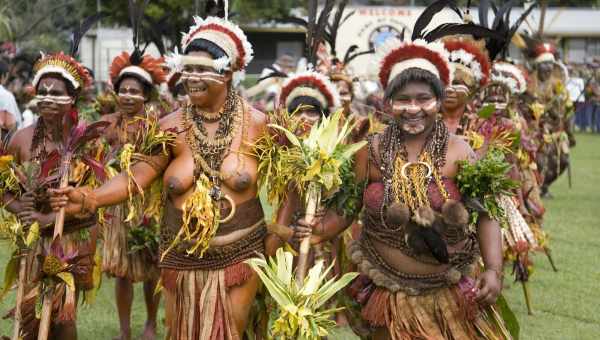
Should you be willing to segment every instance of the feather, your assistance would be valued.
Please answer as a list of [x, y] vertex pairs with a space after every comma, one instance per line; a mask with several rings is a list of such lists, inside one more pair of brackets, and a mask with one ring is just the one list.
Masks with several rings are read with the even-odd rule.
[[490, 0], [480, 0], [478, 12], [479, 16], [479, 21], [482, 26], [489, 28], [489, 23], [488, 19], [490, 3]]
[[260, 82], [270, 78], [286, 78], [289, 76], [285, 73], [280, 71], [274, 71], [258, 79], [258, 82]]
[[347, 56], [344, 60], [344, 64], [348, 64], [349, 63], [356, 58], [363, 55], [371, 54], [375, 53], [375, 51], [374, 49], [370, 49], [370, 50], [359, 52], [353, 54], [348, 56], [348, 53]]
[[348, 19], [356, 13], [356, 10], [350, 12], [341, 20], [340, 25], [340, 26], [344, 24]]
[[142, 27], [142, 19], [144, 16], [144, 12], [149, 0], [142, 0], [138, 2], [137, 0], [129, 0], [128, 4], [129, 18], [133, 33], [133, 39], [134, 51], [131, 55], [130, 60], [133, 65], [139, 65], [143, 59], [143, 55], [144, 51], [140, 49], [140, 31]]
[[358, 45], [351, 45], [347, 50], [343, 59], [343, 63], [346, 64], [353, 52], [357, 50], [358, 49]]
[[333, 21], [331, 25], [329, 25], [330, 30], [329, 31], [329, 36], [327, 40], [330, 46], [331, 50], [331, 55], [337, 56], [336, 45], [337, 37], [343, 16], [345, 8], [349, 0], [342, 0], [338, 5]]
[[306, 42], [307, 54], [309, 62], [312, 62], [311, 58], [312, 56], [312, 47], [313, 37], [315, 33], [317, 16], [317, 12], [318, 0], [308, 0], [308, 14], [306, 38]]
[[509, 38], [513, 38], [512, 37], [516, 32], [520, 26], [535, 7], [537, 7], [538, 3], [536, 0], [527, 10], [526, 9], [510, 28], [509, 33]]
[[106, 16], [106, 14], [101, 12], [94, 15], [90, 16], [83, 20], [83, 22], [77, 26], [73, 33], [71, 38], [70, 49], [70, 55], [74, 57], [74, 58], [78, 56], [79, 45], [83, 37], [92, 26], [96, 23], [102, 18]]
[[301, 26], [305, 28], [308, 28], [308, 24], [307, 20], [297, 17], [289, 16], [276, 20], [282, 23], [290, 23], [295, 24]]
[[460, 12], [453, 0], [438, 0], [426, 8], [423, 12], [418, 18], [414, 26], [413, 30], [412, 39], [413, 41], [423, 37], [425, 29], [431, 22], [434, 16], [442, 10], [447, 7], [451, 8], [454, 12]]
[[493, 29], [498, 29], [501, 23], [507, 26], [509, 25], [508, 18], [505, 17], [505, 13], [510, 12], [510, 9], [520, 0], [511, 0], [507, 2], [498, 10], [492, 26]]
[[442, 263], [449, 263], [449, 256], [446, 243], [440, 234], [432, 228], [419, 228], [418, 232], [424, 240], [427, 247], [435, 259]]
[[488, 38], [492, 38], [496, 39], [501, 40], [503, 39], [503, 35], [497, 32], [481, 26], [473, 24], [466, 24], [446, 23], [448, 24], [443, 24], [437, 27], [433, 30], [425, 35], [424, 39], [429, 42], [432, 42], [446, 36], [457, 35], [471, 35], [477, 39]]
[[332, 0], [326, 0], [325, 4], [320, 13], [317, 21], [314, 33], [312, 40], [312, 47], [309, 56], [310, 56], [309, 61], [316, 65], [317, 52], [321, 43], [323, 42], [326, 35], [326, 27], [329, 21], [329, 16], [336, 1]]

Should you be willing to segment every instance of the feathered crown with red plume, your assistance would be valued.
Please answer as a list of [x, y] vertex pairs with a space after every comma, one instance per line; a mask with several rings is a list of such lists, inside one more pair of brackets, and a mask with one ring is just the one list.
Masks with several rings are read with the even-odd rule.
[[458, 64], [464, 66], [462, 69], [473, 75], [474, 79], [478, 82], [480, 86], [484, 86], [489, 80], [491, 69], [489, 58], [485, 50], [484, 42], [481, 42], [481, 46], [478, 45], [477, 41], [467, 37], [458, 37], [452, 38], [444, 39], [444, 45], [449, 54], [449, 61], [454, 64]]
[[189, 32], [184, 34], [181, 42], [183, 52], [195, 39], [205, 39], [215, 44], [226, 52], [228, 59], [226, 64], [232, 72], [243, 71], [253, 58], [253, 50], [251, 45], [243, 31], [235, 24], [227, 20], [216, 17], [207, 17], [206, 19], [196, 16], [194, 18], [195, 24], [190, 27]]
[[279, 100], [281, 104], [287, 107], [295, 98], [303, 96], [314, 98], [321, 104], [323, 108], [327, 108], [331, 109], [341, 106], [339, 95], [335, 86], [327, 77], [320, 73], [309, 70], [289, 76], [283, 84], [282, 87]]
[[112, 83], [115, 84], [125, 76], [128, 75], [132, 75], [145, 82], [151, 86], [165, 82], [166, 78], [166, 74], [162, 67], [163, 62], [163, 58], [155, 58], [149, 55], [136, 56], [136, 52], [130, 54], [127, 52], [123, 52], [113, 60], [110, 67], [110, 75]]
[[448, 59], [449, 55], [441, 42], [435, 42], [429, 43], [424, 40], [418, 39], [414, 41], [403, 42], [397, 39], [390, 38], [383, 44], [378, 49], [376, 53], [378, 65], [378, 74], [380, 82], [383, 87], [387, 87], [392, 79], [405, 70], [412, 68], [418, 68], [430, 72], [440, 79], [446, 86], [452, 83], [452, 75]]

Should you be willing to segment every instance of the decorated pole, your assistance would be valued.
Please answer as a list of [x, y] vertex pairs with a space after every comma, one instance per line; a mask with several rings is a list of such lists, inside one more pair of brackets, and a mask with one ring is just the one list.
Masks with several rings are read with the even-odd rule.
[[[313, 181], [309, 183], [308, 187], [306, 200], [305, 221], [310, 225], [315, 221], [318, 207], [320, 206], [321, 196], [321, 187], [319, 183]], [[307, 269], [308, 256], [310, 251], [310, 236], [305, 238], [301, 241], [296, 272], [297, 283], [302, 284], [306, 275]]]
[[[69, 174], [69, 168], [71, 160], [70, 152], [66, 154], [63, 158], [61, 165], [60, 172], [61, 176], [60, 181], [59, 188], [62, 189], [66, 188], [68, 186]], [[54, 226], [54, 230], [53, 239], [55, 239], [62, 236], [63, 231], [64, 227], [65, 215], [65, 209], [63, 206], [56, 214]]]

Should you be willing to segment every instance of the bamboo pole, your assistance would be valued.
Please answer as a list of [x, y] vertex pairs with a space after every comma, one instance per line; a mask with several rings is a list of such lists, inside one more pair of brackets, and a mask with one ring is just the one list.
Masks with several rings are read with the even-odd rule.
[[20, 254], [21, 257], [19, 261], [19, 273], [17, 287], [16, 300], [15, 315], [13, 333], [12, 340], [20, 340], [20, 332], [22, 317], [21, 305], [23, 300], [26, 270], [26, 259], [25, 254]]
[[[43, 300], [43, 306], [42, 308], [40, 325], [38, 335], [38, 340], [46, 340], [49, 334], [50, 322], [52, 310], [52, 298], [51, 293], [47, 293], [42, 296]], [[69, 173], [69, 169], [71, 158], [69, 154], [66, 154], [62, 160], [60, 170], [61, 178], [59, 187], [64, 188], [68, 186]], [[64, 229], [65, 211], [63, 206], [56, 215], [54, 227], [53, 241], [61, 237]]]
[[[321, 189], [318, 183], [314, 182], [311, 182], [308, 187], [307, 194], [307, 201], [305, 213], [305, 219], [308, 224], [312, 224], [316, 217], [317, 210], [320, 204], [321, 198]], [[300, 286], [303, 282], [306, 275], [307, 269], [308, 256], [310, 251], [310, 236], [301, 241], [296, 273], [296, 280]]]
[[50, 294], [51, 296], [51, 291], [43, 295], [43, 303], [39, 328], [38, 336], [38, 340], [47, 340], [49, 335], [51, 315], [52, 311], [52, 297], [46, 295]]

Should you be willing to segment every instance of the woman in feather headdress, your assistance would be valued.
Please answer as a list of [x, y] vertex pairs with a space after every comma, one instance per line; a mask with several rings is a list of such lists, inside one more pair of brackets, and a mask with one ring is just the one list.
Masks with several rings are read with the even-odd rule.
[[[253, 50], [245, 35], [239, 27], [228, 20], [216, 17], [196, 18], [194, 24], [182, 40], [182, 79], [189, 99], [184, 107], [164, 117], [160, 123], [160, 131], [175, 133], [175, 140], [164, 145], [166, 152], [137, 158], [131, 168], [131, 175], [122, 172], [99, 189], [89, 193], [84, 203], [81, 190], [71, 188], [54, 192], [55, 209], [66, 205], [67, 212], [79, 210], [94, 211], [99, 207], [119, 204], [140, 189], [149, 188], [155, 180], [162, 178], [164, 183], [163, 217], [160, 229], [160, 258], [161, 280], [167, 313], [168, 339], [241, 339], [245, 329], [258, 286], [258, 277], [244, 261], [257, 253], [264, 253], [267, 233], [262, 208], [257, 196], [257, 159], [253, 156], [253, 145], [266, 131], [267, 117], [250, 106], [235, 92], [234, 85], [240, 72], [244, 70], [253, 57]], [[136, 185], [129, 186], [130, 178], [135, 178]]]
[[[425, 40], [433, 37], [422, 33], [432, 16], [447, 5], [448, 1], [438, 1], [426, 10], [416, 23], [412, 41], [389, 40], [376, 51], [379, 80], [385, 91], [387, 113], [392, 119], [384, 132], [370, 136], [368, 144], [357, 154], [354, 167], [357, 182], [366, 181], [363, 197], [363, 230], [359, 239], [348, 246], [348, 254], [362, 274], [350, 288], [352, 295], [362, 306], [362, 317], [371, 328], [374, 339], [450, 339], [507, 339], [511, 337], [493, 306], [502, 288], [502, 245], [499, 225], [486, 214], [480, 214], [475, 226], [470, 225], [468, 209], [456, 181], [462, 170], [456, 163], [468, 164], [474, 161], [474, 153], [466, 142], [449, 132], [442, 120], [438, 118], [442, 106], [444, 88], [453, 83], [447, 52], [442, 43], [432, 43]], [[349, 225], [354, 217], [345, 217], [329, 212], [313, 229], [316, 240], [326, 240], [336, 236]], [[480, 272], [477, 268], [480, 255], [485, 266]]]
[[[143, 282], [144, 299], [146, 303], [147, 318], [143, 338], [152, 340], [156, 335], [156, 319], [160, 295], [154, 292], [159, 278], [158, 261], [158, 226], [160, 222], [160, 209], [153, 209], [153, 201], [161, 201], [160, 193], [147, 190], [144, 195], [117, 206], [108, 209], [103, 234], [102, 270], [116, 279], [115, 292], [120, 329], [120, 339], [126, 340], [131, 338], [130, 318], [133, 299], [133, 283]], [[151, 126], [158, 124], [159, 112], [148, 104], [153, 99], [158, 99], [158, 86], [165, 81], [165, 73], [162, 66], [163, 60], [145, 54], [139, 46], [139, 21], [143, 8], [132, 7], [134, 34], [134, 53], [123, 52], [114, 59], [110, 67], [110, 79], [117, 97], [118, 112], [103, 116], [102, 120], [110, 122], [105, 138], [112, 150], [117, 169], [129, 172], [130, 153], [143, 153], [143, 144], [156, 143], [150, 140], [157, 139]]]
[[87, 70], [75, 59], [81, 37], [98, 20], [97, 16], [86, 19], [74, 34], [70, 54], [59, 53], [42, 56], [35, 64], [33, 81], [40, 117], [37, 122], [16, 132], [8, 146], [9, 152], [13, 155], [18, 167], [21, 193], [5, 193], [3, 199], [7, 209], [17, 214], [20, 225], [24, 228], [39, 228], [41, 237], [38, 242], [31, 244], [26, 256], [26, 279], [18, 285], [23, 285], [25, 293], [18, 309], [19, 339], [37, 339], [40, 321], [36, 316], [36, 303], [46, 302], [50, 308], [50, 337], [58, 339], [77, 339], [77, 334], [75, 322], [77, 299], [83, 297], [80, 293], [93, 290], [99, 282], [94, 259], [96, 243], [96, 215], [91, 213], [78, 213], [61, 222], [50, 206], [46, 189], [61, 186], [66, 178], [72, 186], [94, 185], [105, 174], [94, 159], [97, 148], [94, 144], [106, 124], [97, 122], [86, 129], [84, 123], [79, 122], [76, 103], [84, 88], [90, 84], [90, 77]]

